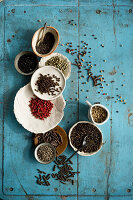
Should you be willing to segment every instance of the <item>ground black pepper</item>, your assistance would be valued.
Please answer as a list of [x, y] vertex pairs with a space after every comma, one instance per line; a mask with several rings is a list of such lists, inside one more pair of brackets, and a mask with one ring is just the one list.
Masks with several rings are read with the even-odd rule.
[[40, 44], [36, 46], [36, 49], [38, 53], [42, 54], [46, 54], [50, 52], [53, 47], [54, 43], [55, 43], [55, 39], [53, 34], [49, 32], [48, 31], [44, 37], [43, 41], [39, 43]]
[[28, 53], [23, 55], [19, 58], [18, 63], [18, 68], [24, 73], [28, 73], [32, 72], [36, 69], [38, 62], [37, 57], [35, 55]]

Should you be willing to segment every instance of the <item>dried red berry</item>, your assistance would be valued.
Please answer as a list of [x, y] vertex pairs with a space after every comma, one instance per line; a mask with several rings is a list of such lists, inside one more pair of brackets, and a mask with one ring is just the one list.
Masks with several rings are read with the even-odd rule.
[[29, 106], [32, 113], [35, 118], [39, 118], [39, 119], [43, 120], [48, 117], [50, 116], [52, 108], [53, 108], [53, 103], [50, 101], [42, 100], [37, 97], [33, 98], [31, 98]]

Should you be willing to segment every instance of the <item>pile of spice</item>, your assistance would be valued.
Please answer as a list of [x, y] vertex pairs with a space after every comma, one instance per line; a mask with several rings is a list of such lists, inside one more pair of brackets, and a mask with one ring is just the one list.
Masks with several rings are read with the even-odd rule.
[[36, 182], [38, 185], [49, 186], [50, 184], [48, 180], [50, 179], [50, 174], [46, 174], [46, 172], [42, 171], [38, 169], [37, 170], [39, 175], [34, 177], [37, 179]]
[[50, 116], [52, 108], [53, 108], [53, 103], [50, 101], [42, 100], [37, 97], [33, 98], [30, 98], [32, 99], [28, 102], [30, 103], [29, 105], [31, 112], [35, 118], [37, 118], [41, 120], [43, 120], [48, 117]]
[[38, 93], [38, 90], [41, 94], [46, 93], [49, 95], [53, 95], [52, 96], [56, 95], [56, 92], [59, 92], [63, 89], [60, 86], [59, 81], [60, 83], [60, 77], [59, 79], [56, 75], [52, 75], [50, 76], [49, 74], [45, 75], [40, 74], [40, 76], [39, 76], [37, 81], [36, 81], [35, 85], [37, 85], [38, 89], [36, 90]]
[[[57, 157], [56, 156], [55, 162], [54, 160], [55, 164], [53, 167], [53, 173], [49, 174], [45, 174], [47, 173], [38, 169], [37, 170], [39, 174], [39, 176], [35, 176], [36, 180], [37, 179], [36, 183], [40, 185], [49, 186], [50, 184], [50, 182], [48, 181], [51, 177], [55, 179], [56, 180], [58, 180], [61, 184], [72, 183], [70, 184], [74, 185], [74, 181], [73, 179], [76, 174], [81, 173], [79, 172], [74, 172], [72, 166], [70, 166], [74, 163], [71, 160], [67, 161], [67, 157], [65, 155], [61, 155]], [[56, 172], [57, 170], [57, 174]]]
[[40, 45], [36, 45], [36, 49], [38, 53], [42, 54], [46, 54], [50, 52], [53, 47], [54, 43], [55, 43], [55, 39], [53, 34], [49, 32], [48, 31], [44, 37], [43, 41], [38, 44]]
[[[79, 149], [85, 153], [91, 153], [97, 151], [100, 147], [102, 140], [102, 138], [101, 133], [97, 127], [92, 124], [86, 123], [78, 123], [73, 129], [71, 133], [71, 137], [70, 137], [72, 145], [76, 148]], [[83, 141], [86, 136], [86, 142], [87, 144], [81, 148]]]
[[53, 66], [57, 68], [63, 72], [64, 74], [64, 71], [68, 68], [68, 64], [67, 64], [66, 60], [63, 59], [58, 56], [53, 56], [53, 57], [46, 61], [45, 65], [48, 66], [46, 65], [51, 66]]
[[35, 55], [31, 53], [32, 54], [28, 53], [23, 55], [19, 58], [18, 63], [18, 67], [23, 73], [27, 73], [27, 74], [32, 72], [36, 69], [38, 62], [36, 55]]
[[73, 172], [73, 169], [71, 165], [74, 163], [70, 160], [67, 161], [68, 158], [64, 155], [60, 155], [59, 157], [56, 157], [55, 164], [53, 168], [53, 170], [54, 172], [56, 168], [58, 168], [58, 172], [54, 174], [55, 173], [52, 173], [52, 177], [56, 179], [54, 180], [58, 180], [60, 183], [65, 184], [68, 182], [69, 182], [73, 185], [74, 185], [74, 181], [73, 178], [75, 175], [76, 174], [81, 173], [79, 172]]
[[37, 136], [36, 136], [38, 140], [38, 144], [45, 143], [49, 143], [53, 145], [55, 147], [56, 147], [62, 144], [62, 139], [60, 135], [52, 130], [49, 131], [44, 134], [42, 133], [37, 134]]
[[42, 145], [38, 148], [37, 153], [37, 155], [40, 160], [44, 162], [48, 162], [53, 160], [54, 156], [54, 152], [52, 147], [48, 145]]
[[93, 120], [97, 123], [101, 123], [105, 121], [107, 117], [107, 112], [103, 107], [99, 106], [95, 106], [93, 107], [92, 108], [92, 114]]

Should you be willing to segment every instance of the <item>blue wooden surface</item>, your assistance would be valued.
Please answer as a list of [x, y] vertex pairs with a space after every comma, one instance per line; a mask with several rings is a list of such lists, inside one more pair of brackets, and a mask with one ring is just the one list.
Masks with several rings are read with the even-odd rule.
[[[105, 199], [116, 200], [133, 200], [133, 176], [132, 172], [133, 164], [132, 158], [133, 150], [133, 106], [132, 102], [133, 96], [133, 78], [133, 69], [132, 65], [133, 59], [132, 55], [133, 49], [133, 42], [132, 38], [133, 30], [133, 13], [129, 13], [129, 9], [133, 9], [133, 2], [129, 0], [125, 1], [121, 0], [64, 0], [53, 1], [55, 0], [37, 1], [30, 0], [24, 1], [12, 0], [8, 1], [0, 2], [0, 44], [1, 48], [0, 55], [0, 133], [0, 198], [4, 200], [22, 200], [26, 199], [33, 200], [57, 200], [61, 199], [74, 200], [101, 200]], [[34, 149], [32, 141], [32, 134], [22, 128], [15, 119], [13, 112], [13, 100], [18, 89], [26, 84], [30, 81], [30, 77], [21, 76], [14, 68], [14, 58], [21, 50], [31, 50], [31, 41], [33, 33], [46, 22], [59, 30], [61, 44], [58, 47], [56, 51], [65, 55], [73, 62], [76, 57], [66, 53], [66, 46], [61, 45], [71, 41], [75, 49], [79, 44], [82, 49], [82, 40], [88, 43], [88, 47], [91, 47], [91, 59], [87, 54], [84, 58], [85, 61], [91, 61], [93, 66], [92, 71], [99, 76], [101, 69], [106, 82], [103, 89], [96, 87], [94, 88], [91, 81], [86, 84], [81, 84], [87, 80], [84, 78], [78, 79], [78, 70], [76, 66], [72, 66], [72, 73], [64, 92], [64, 96], [67, 101], [64, 117], [60, 124], [68, 133], [70, 127], [79, 120], [87, 120], [87, 112], [88, 106], [85, 104], [86, 96], [92, 103], [99, 102], [107, 106], [110, 111], [110, 120], [104, 125], [99, 127], [103, 133], [103, 139], [105, 144], [99, 153], [91, 157], [85, 157], [77, 156], [73, 157], [74, 169], [81, 171], [76, 180], [75, 186], [68, 185], [61, 185], [57, 182], [53, 181], [50, 187], [46, 188], [36, 185], [34, 177], [38, 168], [51, 173], [52, 163], [45, 167], [34, 160]], [[119, 102], [115, 103], [116, 95], [119, 95], [126, 100], [127, 104]], [[66, 155], [70, 155], [73, 151], [69, 146], [65, 152]], [[73, 19], [77, 25], [73, 26], [67, 23]], [[85, 68], [82, 68], [82, 75], [87, 76]], [[116, 75], [110, 75], [115, 66], [116, 71]], [[95, 13], [98, 9], [102, 10], [101, 14]], [[96, 36], [97, 40], [92, 37], [92, 33]], [[53, 188], [59, 188], [56, 193]], [[129, 194], [126, 189], [132, 189]], [[9, 38], [12, 42], [6, 42]], [[108, 93], [108, 95], [101, 95], [104, 93]], [[100, 46], [104, 44], [104, 49]], [[9, 191], [12, 186], [13, 191]], [[79, 97], [79, 101], [75, 100]], [[41, 19], [41, 22], [36, 21]], [[125, 72], [125, 75], [120, 74]], [[95, 193], [93, 189], [96, 189]]]

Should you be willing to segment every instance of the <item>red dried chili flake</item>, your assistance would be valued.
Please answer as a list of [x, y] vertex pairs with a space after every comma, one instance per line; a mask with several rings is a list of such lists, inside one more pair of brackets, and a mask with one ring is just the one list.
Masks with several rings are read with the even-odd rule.
[[30, 98], [32, 99], [28, 102], [30, 103], [29, 105], [31, 112], [35, 118], [39, 118], [39, 119], [43, 120], [48, 117], [50, 116], [52, 108], [53, 108], [53, 103], [50, 101], [40, 99], [37, 97], [33, 98]]

